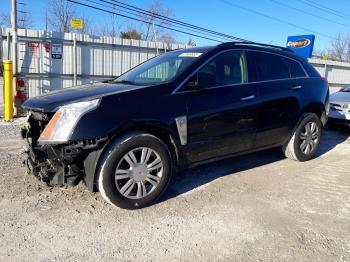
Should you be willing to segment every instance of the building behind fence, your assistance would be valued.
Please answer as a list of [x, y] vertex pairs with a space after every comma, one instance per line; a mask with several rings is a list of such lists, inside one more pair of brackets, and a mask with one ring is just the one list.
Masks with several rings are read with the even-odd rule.
[[[25, 80], [26, 84], [26, 92], [28, 97], [33, 97], [50, 91], [114, 77], [118, 76], [133, 67], [159, 54], [172, 50], [186, 47], [186, 45], [178, 44], [169, 44], [161, 42], [157, 42], [106, 37], [100, 37], [78, 34], [49, 32], [42, 30], [34, 30], [18, 29], [18, 56], [17, 71], [19, 76]], [[350, 83], [350, 63], [334, 61], [327, 61], [317, 58], [313, 58], [308, 61], [319, 71], [321, 75], [327, 78], [330, 84], [332, 92]], [[0, 58], [5, 59], [11, 58], [10, 29], [1, 28]]]

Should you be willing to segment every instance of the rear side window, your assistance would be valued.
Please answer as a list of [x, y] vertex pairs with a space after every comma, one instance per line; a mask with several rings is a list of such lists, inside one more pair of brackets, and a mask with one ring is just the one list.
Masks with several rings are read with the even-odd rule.
[[252, 57], [255, 61], [256, 68], [257, 78], [260, 81], [274, 80], [283, 79], [289, 79], [290, 75], [289, 68], [285, 61], [283, 57], [277, 55], [261, 52], [251, 52]]
[[286, 59], [286, 62], [289, 66], [291, 78], [305, 77], [306, 76], [305, 72], [299, 63], [295, 61], [290, 59]]

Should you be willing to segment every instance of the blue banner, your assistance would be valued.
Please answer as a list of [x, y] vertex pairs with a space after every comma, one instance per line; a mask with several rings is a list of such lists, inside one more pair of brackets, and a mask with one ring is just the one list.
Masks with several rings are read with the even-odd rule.
[[287, 48], [291, 49], [293, 52], [303, 57], [307, 58], [311, 58], [312, 56], [313, 49], [314, 45], [315, 37], [314, 35], [301, 35], [297, 36], [289, 36], [287, 40]]

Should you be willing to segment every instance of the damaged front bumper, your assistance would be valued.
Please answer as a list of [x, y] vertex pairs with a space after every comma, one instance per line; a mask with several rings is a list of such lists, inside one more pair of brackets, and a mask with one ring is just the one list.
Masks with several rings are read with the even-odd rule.
[[[72, 159], [61, 153], [65, 150], [65, 146], [48, 146], [36, 147], [32, 147], [29, 143], [26, 151], [27, 155], [26, 164], [28, 172], [49, 185], [57, 185], [70, 184], [74, 185], [78, 183], [83, 177], [83, 172], [75, 162], [74, 164], [74, 158]], [[79, 155], [77, 155], [77, 163], [78, 163]]]
[[[108, 138], [98, 138], [71, 142], [64, 144], [38, 144], [38, 138], [49, 120], [49, 117], [45, 118], [42, 113], [36, 113], [29, 116], [27, 121], [21, 131], [21, 137], [27, 141], [27, 148], [25, 151], [27, 155], [26, 160], [27, 173], [28, 172], [49, 185], [62, 185], [66, 184], [71, 185], [75, 185], [83, 180], [88, 186], [89, 190], [94, 191], [94, 181], [87, 181], [87, 174], [92, 173], [94, 173], [98, 154], [95, 152], [100, 152]], [[92, 174], [88, 177], [94, 177]]]

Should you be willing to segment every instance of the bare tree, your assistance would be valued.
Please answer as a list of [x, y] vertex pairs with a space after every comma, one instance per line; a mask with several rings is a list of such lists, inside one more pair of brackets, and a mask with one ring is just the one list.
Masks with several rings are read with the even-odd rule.
[[196, 44], [193, 40], [192, 38], [189, 38], [187, 45], [190, 46], [196, 46]]
[[177, 43], [177, 41], [173, 35], [167, 32], [166, 32], [162, 34], [157, 38], [158, 41], [162, 41], [168, 44], [168, 45], [173, 43]]
[[71, 19], [75, 17], [77, 12], [76, 11], [75, 6], [71, 3], [65, 0], [51, 0], [49, 1], [48, 14], [48, 23], [51, 30], [61, 32], [71, 32], [71, 28], [70, 23], [71, 23]]
[[22, 11], [24, 12], [19, 12], [18, 15], [17, 20], [17, 24], [18, 28], [28, 29], [33, 27], [33, 18], [31, 14], [27, 11]]
[[[153, 16], [151, 16], [140, 13], [144, 18], [142, 19], [148, 22], [144, 25], [142, 30], [143, 32], [143, 39], [146, 40], [155, 40], [156, 38], [161, 41], [163, 37], [168, 39], [169, 41], [169, 37], [165, 37], [171, 35], [166, 30], [156, 26], [153, 27], [153, 24], [164, 25], [171, 26], [169, 22], [162, 20], [158, 20]], [[161, 1], [159, 0], [155, 0], [151, 5], [148, 10], [150, 12], [154, 15], [159, 15], [167, 17], [171, 17], [173, 14], [172, 10], [169, 8], [164, 7]], [[171, 40], [172, 40], [176, 41], [172, 33], [171, 36], [172, 34]]]
[[[23, 12], [18, 12], [17, 23], [18, 28], [26, 28], [24, 29], [32, 28], [33, 26], [33, 19], [32, 14], [26, 11], [21, 11]], [[5, 27], [11, 27], [11, 20], [10, 15], [4, 13], [0, 13], [0, 26]]]
[[101, 26], [99, 34], [103, 36], [118, 37], [119, 37], [122, 25], [119, 22], [118, 16], [114, 14], [110, 15], [110, 16], [107, 24]]
[[332, 59], [343, 61], [350, 61], [350, 35], [338, 35], [331, 43], [331, 48], [327, 51], [322, 53], [326, 53], [329, 58]]

